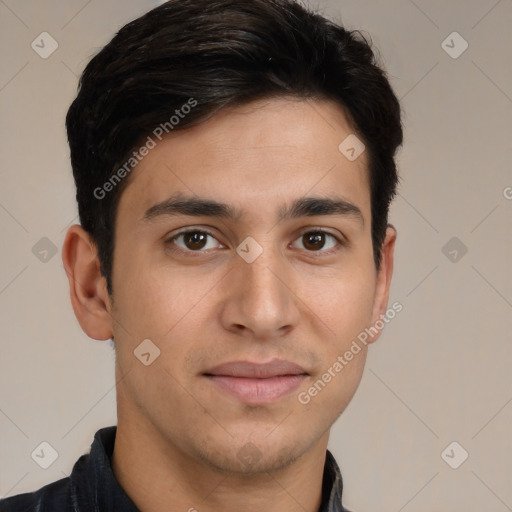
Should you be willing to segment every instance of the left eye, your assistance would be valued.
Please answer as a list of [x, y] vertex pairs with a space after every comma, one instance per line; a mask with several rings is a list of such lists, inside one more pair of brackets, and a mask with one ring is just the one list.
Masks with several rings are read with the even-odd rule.
[[338, 238], [332, 234], [329, 233], [322, 230], [312, 230], [302, 234], [297, 240], [302, 240], [304, 244], [310, 247], [308, 248], [315, 252], [330, 252], [326, 250], [324, 251], [319, 251], [319, 249], [325, 248], [325, 238], [330, 237], [334, 242], [332, 246], [326, 249], [331, 249], [335, 247], [337, 242], [339, 242]]
[[[183, 237], [185, 247], [180, 247], [186, 251], [199, 252], [204, 252], [197, 249], [204, 249], [207, 244], [207, 237], [214, 239], [212, 235], [207, 232], [195, 230], [181, 232], [170, 239], [169, 238], [168, 242], [174, 242], [179, 239]], [[175, 244], [179, 247], [181, 245]], [[206, 247], [208, 249], [212, 247]]]
[[[179, 233], [168, 240], [167, 243], [171, 243], [176, 245], [185, 252], [206, 252], [201, 249], [214, 249], [215, 245], [208, 247], [208, 237], [216, 240], [214, 236], [205, 231], [197, 230], [190, 230]], [[339, 239], [334, 235], [322, 230], [318, 229], [308, 231], [302, 234], [295, 240], [302, 240], [304, 248], [310, 252], [328, 252], [335, 247], [337, 243], [341, 243]], [[321, 251], [321, 249], [325, 249], [326, 241], [326, 236], [332, 240], [330, 247], [325, 250]], [[182, 245], [176, 242], [182, 239]]]

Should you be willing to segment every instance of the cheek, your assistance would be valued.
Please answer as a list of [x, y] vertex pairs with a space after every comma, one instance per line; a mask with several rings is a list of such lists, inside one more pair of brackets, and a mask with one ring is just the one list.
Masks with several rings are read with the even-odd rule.
[[208, 286], [203, 279], [190, 279], [190, 275], [175, 267], [159, 263], [153, 263], [149, 255], [139, 255], [132, 253], [133, 259], [123, 262], [119, 261], [119, 269], [114, 287], [115, 293], [115, 313], [128, 332], [135, 337], [162, 338], [183, 318], [190, 314], [196, 304], [201, 298]]
[[[138, 397], [141, 407], [149, 392], [152, 397], [165, 396], [176, 396], [171, 401], [176, 404], [183, 398], [179, 391], [188, 352], [193, 350], [198, 338], [190, 333], [190, 329], [198, 310], [193, 308], [205, 293], [199, 293], [199, 285], [192, 289], [176, 271], [159, 272], [139, 270], [123, 280], [120, 275], [113, 315], [118, 321], [115, 331], [115, 335], [118, 348], [117, 357], [124, 372], [130, 372], [129, 383], [133, 395]], [[149, 351], [151, 359], [158, 354], [148, 366], [144, 366], [142, 359], [138, 359], [137, 353], [141, 354]], [[141, 345], [144, 340], [151, 340], [150, 344]], [[158, 393], [165, 390], [165, 395]]]
[[347, 340], [369, 325], [371, 319], [375, 289], [373, 278], [364, 277], [370, 274], [367, 267], [365, 271], [351, 270], [344, 271], [332, 276], [332, 279], [324, 280], [315, 283], [315, 286], [303, 287], [301, 294], [304, 302], [330, 330], [331, 335], [335, 335], [340, 341]]

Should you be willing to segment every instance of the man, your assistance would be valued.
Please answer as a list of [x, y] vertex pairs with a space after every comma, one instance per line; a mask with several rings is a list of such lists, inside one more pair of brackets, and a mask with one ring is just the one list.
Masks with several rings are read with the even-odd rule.
[[90, 453], [79, 458], [70, 476], [34, 492], [8, 498], [0, 504], [1, 511], [236, 511], [343, 511], [341, 472], [327, 448], [330, 428], [350, 402], [361, 380], [368, 344], [377, 339], [387, 310], [396, 232], [386, 219], [398, 180], [393, 156], [403, 140], [399, 104], [368, 43], [356, 32], [351, 33], [290, 0], [171, 0], [122, 28], [113, 39], [87, 66], [66, 119], [81, 224], [69, 227], [62, 251], [74, 311], [84, 332], [95, 340], [113, 340], [115, 346], [118, 425], [98, 430]]

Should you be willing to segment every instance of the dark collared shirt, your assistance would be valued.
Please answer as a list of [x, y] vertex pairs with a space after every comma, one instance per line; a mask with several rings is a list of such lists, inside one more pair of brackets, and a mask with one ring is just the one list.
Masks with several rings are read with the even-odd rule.
[[[140, 512], [117, 481], [113, 472], [111, 463], [117, 426], [111, 426], [97, 430], [89, 454], [82, 455], [75, 464], [70, 476], [49, 484], [34, 492], [17, 495], [0, 501], [0, 512]], [[342, 505], [343, 482], [339, 468], [332, 454], [327, 450], [323, 480], [321, 512], [349, 512]]]

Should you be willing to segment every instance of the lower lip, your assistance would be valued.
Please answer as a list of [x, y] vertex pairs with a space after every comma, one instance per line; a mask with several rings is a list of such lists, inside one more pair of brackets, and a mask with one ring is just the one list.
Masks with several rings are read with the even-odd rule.
[[275, 401], [297, 389], [308, 375], [286, 375], [263, 379], [261, 378], [249, 378], [225, 376], [207, 376], [211, 381], [226, 391], [237, 397], [241, 401], [252, 404], [261, 404], [270, 403]]

